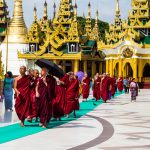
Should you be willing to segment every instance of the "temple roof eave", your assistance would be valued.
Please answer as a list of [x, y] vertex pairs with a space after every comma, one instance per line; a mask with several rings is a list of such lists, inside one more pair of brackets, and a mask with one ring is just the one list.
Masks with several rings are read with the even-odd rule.
[[64, 59], [65, 60], [102, 60], [102, 59], [95, 57], [91, 57], [91, 55], [84, 54], [80, 52], [78, 53], [73, 53], [75, 54], [70, 53], [64, 54], [60, 56], [57, 56], [53, 54], [49, 54], [47, 53], [39, 56], [34, 53], [33, 55], [33, 53], [29, 54], [23, 54], [18, 51], [18, 57], [19, 59], [23, 59], [34, 60], [43, 58], [45, 59], [54, 60], [52, 59], [60, 60]]

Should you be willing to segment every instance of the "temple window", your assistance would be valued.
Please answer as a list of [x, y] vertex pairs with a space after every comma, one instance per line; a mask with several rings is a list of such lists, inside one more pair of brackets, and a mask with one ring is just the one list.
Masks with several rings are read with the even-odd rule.
[[35, 52], [35, 45], [31, 44], [33, 45], [30, 45], [30, 51], [31, 53]]
[[76, 49], [76, 45], [74, 44], [69, 45], [71, 44], [67, 45], [69, 46], [68, 49], [68, 53], [75, 53], [79, 51]]
[[75, 52], [75, 45], [73, 43], [71, 46], [71, 52]]

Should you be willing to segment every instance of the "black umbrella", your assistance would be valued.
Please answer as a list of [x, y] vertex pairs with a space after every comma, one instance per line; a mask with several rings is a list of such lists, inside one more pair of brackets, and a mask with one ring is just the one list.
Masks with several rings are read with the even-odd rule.
[[63, 70], [56, 65], [56, 64], [51, 61], [44, 59], [40, 59], [36, 61], [35, 64], [39, 66], [41, 68], [47, 68], [50, 74], [55, 76], [59, 78], [63, 77], [64, 75], [64, 74]]

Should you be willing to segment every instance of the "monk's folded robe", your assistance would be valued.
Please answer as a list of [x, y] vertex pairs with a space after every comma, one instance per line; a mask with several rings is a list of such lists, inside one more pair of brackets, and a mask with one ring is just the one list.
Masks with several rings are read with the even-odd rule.
[[78, 101], [79, 93], [79, 83], [78, 79], [74, 79], [70, 81], [69, 82], [69, 86], [67, 90], [66, 91], [66, 103], [65, 110], [65, 114], [69, 114], [73, 111], [75, 110], [79, 110], [79, 99]]
[[83, 81], [82, 88], [82, 93], [83, 99], [87, 99], [89, 97], [90, 87], [90, 78], [88, 77], [84, 79], [83, 79], [82, 83]]
[[99, 76], [94, 82], [93, 95], [94, 98], [96, 98], [96, 101], [100, 100], [101, 96], [100, 87], [101, 82], [101, 78]]
[[30, 91], [31, 81], [31, 77], [28, 75], [26, 75], [24, 76], [17, 81], [17, 90], [21, 93], [17, 96], [16, 94], [15, 109], [19, 119], [23, 122], [24, 122], [25, 118], [27, 118], [29, 116], [30, 100]]

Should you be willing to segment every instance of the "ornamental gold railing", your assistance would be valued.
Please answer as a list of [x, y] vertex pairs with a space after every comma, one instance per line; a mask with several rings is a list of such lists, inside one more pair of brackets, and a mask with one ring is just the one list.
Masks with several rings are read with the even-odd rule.
[[150, 77], [143, 77], [142, 80], [142, 82], [150, 82]]

